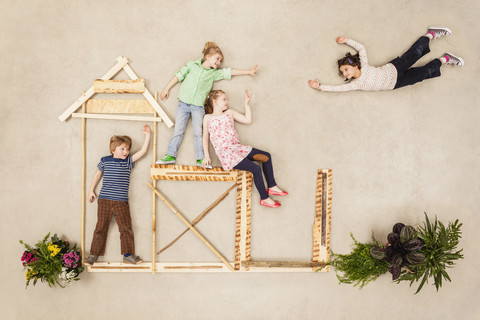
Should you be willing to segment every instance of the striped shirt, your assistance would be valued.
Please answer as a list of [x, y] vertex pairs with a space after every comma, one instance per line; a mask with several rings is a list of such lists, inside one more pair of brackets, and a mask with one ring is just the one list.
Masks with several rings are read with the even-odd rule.
[[194, 61], [190, 61], [175, 74], [179, 81], [183, 81], [179, 92], [178, 99], [187, 104], [190, 104], [198, 106], [204, 106], [206, 98], [212, 89], [214, 81], [225, 79], [231, 79], [231, 68], [219, 69], [201, 67], [202, 59]]
[[368, 65], [368, 60], [365, 47], [361, 44], [349, 38], [346, 43], [353, 48], [358, 51], [361, 64], [361, 75], [359, 78], [350, 80], [349, 82], [341, 85], [321, 85], [319, 90], [324, 91], [342, 92], [355, 90], [372, 91], [390, 90], [394, 89], [397, 79], [397, 71], [393, 64], [389, 63], [380, 67], [375, 67]]
[[131, 156], [129, 156], [125, 159], [113, 158], [113, 154], [109, 156], [103, 157], [97, 167], [103, 174], [103, 182], [99, 197], [101, 199], [120, 201], [128, 201], [128, 194], [130, 177], [130, 173], [134, 166]]

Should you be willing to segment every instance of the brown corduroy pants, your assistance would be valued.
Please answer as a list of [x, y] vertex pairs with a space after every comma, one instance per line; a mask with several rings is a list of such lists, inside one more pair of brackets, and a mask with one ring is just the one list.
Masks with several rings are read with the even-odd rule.
[[102, 199], [98, 199], [97, 224], [94, 233], [90, 251], [91, 255], [103, 256], [105, 252], [106, 243], [110, 222], [113, 214], [117, 223], [120, 232], [121, 248], [121, 254], [134, 254], [135, 247], [129, 205], [127, 201], [118, 201]]

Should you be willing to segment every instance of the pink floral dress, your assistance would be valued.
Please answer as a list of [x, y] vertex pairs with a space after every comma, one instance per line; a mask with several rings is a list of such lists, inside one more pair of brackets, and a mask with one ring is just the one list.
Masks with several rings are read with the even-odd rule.
[[222, 165], [223, 169], [229, 171], [244, 159], [251, 152], [252, 148], [251, 146], [242, 145], [239, 140], [238, 135], [234, 127], [234, 120], [229, 113], [219, 116], [210, 116], [207, 121], [208, 131], [210, 135], [210, 139], [214, 147], [216, 153]]

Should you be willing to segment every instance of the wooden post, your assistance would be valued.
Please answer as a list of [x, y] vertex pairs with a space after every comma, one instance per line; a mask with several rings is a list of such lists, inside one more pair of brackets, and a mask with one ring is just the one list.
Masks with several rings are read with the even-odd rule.
[[[321, 262], [319, 261], [328, 262], [330, 259], [330, 238], [331, 216], [332, 188], [332, 169], [319, 169], [317, 172], [315, 203], [315, 208], [316, 212], [314, 225], [313, 228], [313, 245], [312, 262]], [[327, 265], [322, 271], [328, 272], [331, 269]]]
[[243, 189], [242, 179], [243, 175], [242, 172], [237, 172], [237, 185], [236, 208], [236, 220], [235, 243], [235, 262], [234, 264], [235, 270], [240, 270], [241, 262], [241, 228], [242, 216], [241, 218], [242, 212], [242, 187]]
[[[86, 176], [86, 143], [85, 139], [86, 133], [86, 119], [82, 117], [81, 128], [81, 136], [82, 158], [81, 163], [82, 167], [81, 174], [81, 189], [82, 187], [81, 196], [81, 203], [82, 201], [81, 208], [81, 257], [82, 267], [84, 262], [85, 256], [84, 258], [85, 248], [85, 220], [86, 198], [85, 184]], [[85, 101], [82, 105], [82, 112], [85, 113], [86, 111]], [[83, 95], [86, 92], [82, 92]]]
[[[155, 274], [156, 270], [156, 196], [154, 192], [152, 192], [152, 274]], [[153, 151], [152, 149], [153, 164], [157, 163], [156, 162], [157, 138], [157, 123], [155, 120], [152, 125], [153, 127]], [[158, 93], [156, 90], [154, 94], [155, 96], [155, 100], [158, 101]], [[156, 189], [156, 181], [152, 179], [152, 184]], [[157, 113], [154, 109], [153, 114], [156, 119]]]
[[200, 234], [182, 214], [155, 188], [151, 184], [147, 182], [147, 184], [154, 192], [157, 196], [161, 198], [164, 203], [183, 221], [196, 236], [200, 238], [205, 245], [232, 271], [234, 271], [234, 269], [231, 265], [213, 246], [204, 236]]

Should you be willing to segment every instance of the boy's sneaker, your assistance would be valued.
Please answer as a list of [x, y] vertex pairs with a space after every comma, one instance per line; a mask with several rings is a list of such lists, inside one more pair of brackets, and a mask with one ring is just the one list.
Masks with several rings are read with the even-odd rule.
[[176, 158], [172, 156], [168, 155], [165, 155], [164, 158], [161, 159], [156, 162], [158, 164], [174, 164], [176, 162]]
[[[200, 159], [196, 161], [196, 166], [204, 167], [203, 166], [203, 159]], [[205, 165], [205, 169], [212, 169], [212, 166], [211, 165], [207, 165], [206, 167]]]
[[92, 265], [97, 261], [98, 257], [97, 255], [91, 255], [85, 259], [84, 264], [87, 265]]
[[140, 257], [132, 255], [127, 256], [129, 257], [123, 257], [123, 263], [136, 264], [138, 264], [144, 261], [140, 258]]
[[445, 64], [450, 65], [464, 66], [464, 62], [462, 58], [453, 54], [449, 52], [447, 52], [442, 56], [447, 58], [447, 62], [445, 62]]
[[451, 34], [451, 30], [449, 28], [445, 27], [429, 27], [428, 29], [428, 33], [432, 32], [433, 34], [433, 39], [439, 38], [439, 37], [443, 36], [447, 36]]

